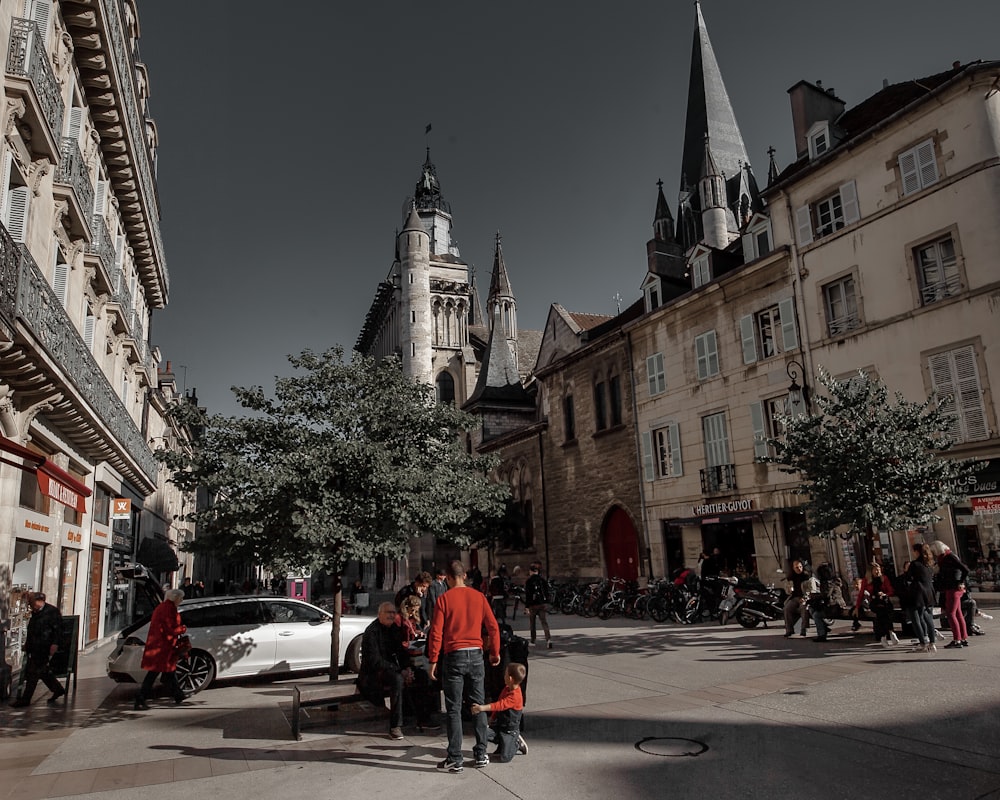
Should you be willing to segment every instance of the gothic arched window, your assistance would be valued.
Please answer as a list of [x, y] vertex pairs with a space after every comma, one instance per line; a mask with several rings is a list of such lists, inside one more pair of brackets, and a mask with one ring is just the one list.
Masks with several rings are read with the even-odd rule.
[[455, 401], [455, 386], [454, 379], [449, 372], [442, 372], [438, 377], [436, 383], [436, 398], [438, 403], [454, 405]]

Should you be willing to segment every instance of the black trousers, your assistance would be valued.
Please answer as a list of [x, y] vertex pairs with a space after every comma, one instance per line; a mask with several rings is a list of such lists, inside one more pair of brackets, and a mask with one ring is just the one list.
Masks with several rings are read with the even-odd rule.
[[46, 655], [40, 657], [29, 653], [25, 670], [25, 680], [21, 698], [22, 702], [26, 703], [30, 702], [38, 682], [40, 679], [54, 695], [64, 694], [65, 690], [52, 672], [50, 666], [50, 658]]
[[178, 702], [182, 701], [185, 697], [176, 680], [176, 675], [173, 671], [161, 673], [153, 671], [148, 671], [141, 685], [138, 693], [135, 699], [136, 703], [144, 702], [150, 695], [157, 677], [162, 674], [162, 684], [167, 688], [174, 700]]

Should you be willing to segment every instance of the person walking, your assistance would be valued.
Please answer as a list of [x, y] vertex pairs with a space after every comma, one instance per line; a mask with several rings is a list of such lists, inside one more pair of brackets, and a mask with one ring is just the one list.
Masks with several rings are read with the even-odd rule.
[[847, 604], [844, 598], [841, 579], [834, 574], [832, 566], [827, 562], [816, 567], [815, 579], [818, 583], [817, 592], [808, 597], [807, 602], [813, 620], [816, 627], [817, 635], [813, 641], [826, 643], [831, 626], [826, 619], [834, 619], [843, 617], [847, 610]]
[[33, 693], [40, 679], [53, 694], [46, 702], [52, 705], [67, 692], [56, 678], [51, 669], [51, 659], [57, 651], [62, 628], [62, 618], [58, 609], [46, 602], [46, 595], [41, 592], [33, 593], [30, 601], [31, 613], [22, 649], [26, 657], [24, 686], [20, 696], [11, 703], [11, 707], [25, 707], [30, 705]]
[[785, 630], [784, 637], [789, 638], [793, 635], [796, 616], [801, 622], [800, 635], [807, 636], [808, 622], [810, 614], [806, 601], [808, 595], [802, 587], [812, 577], [801, 560], [796, 559], [792, 563], [791, 573], [788, 582], [789, 595], [783, 607], [783, 613]]
[[944, 647], [950, 649], [969, 646], [966, 622], [961, 610], [961, 597], [965, 593], [969, 572], [968, 567], [956, 557], [945, 543], [939, 540], [929, 544], [930, 552], [936, 557], [938, 569], [938, 589], [944, 593], [944, 611], [954, 640]]
[[533, 562], [529, 568], [529, 576], [525, 584], [525, 604], [528, 612], [531, 644], [536, 644], [536, 621], [541, 623], [548, 649], [552, 648], [551, 634], [546, 615], [546, 608], [548, 601], [548, 583], [540, 574], [540, 562]]
[[185, 695], [177, 683], [175, 674], [177, 661], [187, 654], [181, 637], [187, 630], [181, 619], [178, 607], [185, 595], [182, 589], [170, 589], [165, 592], [164, 599], [153, 611], [141, 662], [141, 668], [147, 672], [134, 701], [134, 709], [139, 710], [149, 710], [147, 700], [158, 676], [163, 675], [162, 682], [178, 705], [184, 701]]
[[936, 642], [937, 635], [932, 610], [934, 604], [933, 569], [934, 559], [928, 545], [923, 543], [915, 543], [912, 548], [915, 557], [905, 573], [910, 595], [909, 600], [913, 627], [919, 644], [914, 648], [914, 652], [932, 653], [937, 651]]
[[[465, 585], [466, 571], [461, 561], [455, 560], [447, 565], [446, 580], [449, 590], [440, 597], [435, 608], [428, 639], [429, 676], [431, 681], [436, 678], [440, 659], [442, 685], [445, 697], [448, 741], [446, 757], [436, 766], [453, 773], [463, 772], [462, 742], [463, 736], [461, 715], [463, 696], [466, 692], [471, 703], [482, 705], [485, 699], [484, 678], [483, 632], [485, 628], [489, 649], [489, 662], [493, 667], [500, 664], [500, 630], [488, 601], [483, 594]], [[474, 714], [475, 729], [474, 762], [476, 767], [486, 767], [489, 763], [487, 752], [487, 721], [484, 713]]]

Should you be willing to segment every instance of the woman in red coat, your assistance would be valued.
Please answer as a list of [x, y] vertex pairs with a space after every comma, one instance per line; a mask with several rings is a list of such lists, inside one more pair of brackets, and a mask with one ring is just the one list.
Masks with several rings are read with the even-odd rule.
[[177, 705], [184, 701], [185, 695], [176, 682], [175, 671], [178, 658], [178, 637], [186, 631], [178, 610], [178, 606], [184, 597], [183, 591], [176, 589], [166, 590], [164, 601], [157, 606], [152, 615], [141, 664], [142, 669], [148, 672], [135, 698], [134, 709], [146, 711], [149, 707], [146, 700], [158, 675], [163, 674], [162, 682], [171, 693]]

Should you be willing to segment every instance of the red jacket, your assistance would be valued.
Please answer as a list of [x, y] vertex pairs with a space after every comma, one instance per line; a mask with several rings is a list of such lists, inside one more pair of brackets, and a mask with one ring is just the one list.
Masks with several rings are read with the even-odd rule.
[[500, 633], [499, 628], [486, 596], [470, 587], [457, 586], [443, 594], [437, 601], [428, 638], [428, 661], [436, 664], [441, 654], [463, 649], [483, 646], [483, 628], [485, 627], [488, 636], [491, 659], [500, 659]]
[[153, 612], [141, 664], [141, 669], [152, 672], [172, 672], [176, 670], [177, 654], [176, 649], [177, 637], [185, 632], [187, 627], [183, 625], [177, 606], [168, 599], [159, 604]]
[[[874, 598], [874, 589], [866, 577], [862, 579], [862, 582], [856, 598], [856, 608], [861, 610], [865, 593], [868, 592], [870, 597]], [[881, 592], [888, 596], [893, 596], [894, 592], [891, 580], [884, 574], [881, 577]]]
[[497, 700], [490, 703], [491, 711], [491, 724], [496, 720], [499, 713], [506, 710], [523, 710], [524, 704], [522, 691], [520, 685], [516, 685], [512, 689], [506, 686], [501, 692]]

